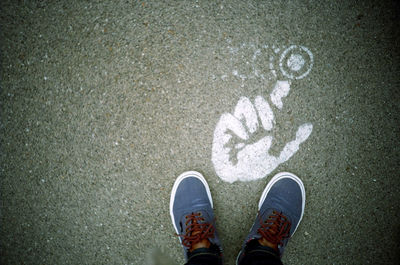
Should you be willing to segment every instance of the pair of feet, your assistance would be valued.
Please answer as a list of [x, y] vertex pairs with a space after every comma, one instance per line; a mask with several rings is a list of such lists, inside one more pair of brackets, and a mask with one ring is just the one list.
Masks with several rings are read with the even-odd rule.
[[[240, 253], [237, 260], [240, 261], [246, 254], [246, 246], [251, 242], [257, 241], [261, 245], [274, 249], [279, 256], [282, 256], [285, 247], [289, 239], [295, 232], [302, 218], [305, 205], [305, 190], [302, 181], [296, 176], [287, 172], [283, 172], [274, 176], [262, 193], [258, 207], [258, 213], [254, 224], [244, 242]], [[173, 224], [183, 246], [187, 261], [192, 252], [198, 249], [209, 249], [222, 255], [221, 243], [216, 232], [212, 198], [207, 182], [199, 172], [189, 171], [180, 175], [176, 180], [171, 193], [170, 206], [170, 212]]]

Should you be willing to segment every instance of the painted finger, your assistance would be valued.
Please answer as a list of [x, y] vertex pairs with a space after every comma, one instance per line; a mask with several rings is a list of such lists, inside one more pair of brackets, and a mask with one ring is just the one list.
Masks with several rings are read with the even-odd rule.
[[274, 123], [274, 115], [272, 110], [269, 104], [263, 97], [259, 96], [257, 96], [255, 100], [255, 108], [256, 108], [263, 127], [266, 131], [270, 131], [273, 127]]
[[244, 140], [247, 140], [249, 136], [248, 135], [242, 123], [235, 117], [231, 114], [230, 113], [226, 113], [221, 116], [221, 117], [218, 123], [214, 132], [214, 143], [224, 145], [231, 139], [232, 135], [228, 132], [229, 130], [240, 138]]
[[286, 144], [279, 156], [279, 163], [282, 163], [286, 161], [292, 157], [299, 149], [300, 144], [306, 140], [310, 135], [312, 131], [313, 127], [311, 123], [307, 123], [300, 126], [297, 131], [295, 140], [292, 141]]
[[257, 130], [258, 126], [258, 121], [256, 111], [253, 105], [248, 98], [244, 97], [242, 97], [238, 102], [235, 108], [234, 113], [234, 117], [235, 117], [239, 120], [244, 120], [245, 123], [250, 133], [254, 133]]
[[282, 109], [283, 105], [282, 98], [286, 97], [289, 93], [290, 89], [290, 85], [288, 81], [277, 81], [273, 90], [270, 96], [271, 101], [278, 109]]

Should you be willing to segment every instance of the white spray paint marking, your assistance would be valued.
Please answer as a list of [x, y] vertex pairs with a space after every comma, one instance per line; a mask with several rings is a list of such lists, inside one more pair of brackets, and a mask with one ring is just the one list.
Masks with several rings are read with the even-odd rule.
[[271, 101], [278, 109], [282, 109], [283, 105], [282, 98], [287, 96], [290, 90], [290, 86], [288, 81], [277, 81], [277, 82], [270, 96], [271, 100]]
[[303, 46], [292, 45], [284, 51], [281, 55], [279, 62], [280, 70], [284, 76], [290, 79], [301, 79], [308, 75], [313, 67], [313, 55], [310, 50]]
[[[232, 41], [228, 39], [228, 52], [232, 55], [231, 60], [236, 65], [234, 70], [230, 73], [234, 76], [242, 80], [242, 82], [251, 79], [272, 80], [266, 73], [270, 72], [274, 78], [278, 77], [278, 69], [285, 78], [298, 80], [303, 78], [309, 74], [313, 66], [313, 55], [309, 49], [303, 46], [295, 45], [291, 45], [288, 49], [285, 46], [279, 47], [275, 45], [270, 46], [266, 44], [262, 45], [256, 45], [253, 43], [243, 43], [236, 47], [231, 47]], [[243, 61], [237, 64], [236, 60]], [[244, 64], [247, 67], [241, 68]]]
[[[298, 127], [295, 139], [286, 143], [278, 156], [269, 155], [269, 151], [274, 137], [269, 134], [254, 142], [252, 135], [257, 133], [261, 128], [266, 132], [271, 132], [275, 124], [275, 116], [270, 104], [261, 96], [257, 96], [253, 102], [247, 97], [240, 98], [232, 114], [228, 113], [222, 114], [215, 129], [212, 150], [212, 159], [217, 175], [222, 179], [227, 182], [256, 180], [265, 177], [281, 164], [287, 161], [298, 151], [301, 144], [311, 135], [313, 127], [311, 123], [305, 123]], [[252, 43], [243, 43], [233, 48], [232, 41], [228, 39], [228, 48], [234, 68], [231, 73], [226, 73], [221, 75], [222, 80], [226, 80], [229, 74], [241, 80], [244, 88], [244, 82], [250, 79], [269, 80], [284, 76], [287, 80], [277, 81], [268, 99], [280, 111], [283, 107], [283, 100], [290, 92], [290, 80], [302, 79], [310, 73], [314, 63], [313, 55], [309, 49], [303, 46], [293, 45], [287, 48], [283, 46], [279, 47], [272, 45], [256, 45]]]
[[299, 150], [299, 148], [300, 144], [306, 140], [310, 135], [312, 131], [313, 127], [311, 123], [307, 123], [300, 126], [296, 134], [296, 139], [286, 144], [279, 156], [279, 163], [281, 163], [285, 162], [295, 153]]
[[[300, 144], [307, 140], [311, 133], [313, 128], [312, 124], [306, 123], [300, 126], [297, 131], [295, 139], [287, 143], [277, 157], [269, 154], [269, 150], [273, 141], [273, 137], [268, 135], [259, 140], [254, 143], [247, 142], [252, 134], [256, 132], [259, 127], [258, 122], [258, 118], [260, 118], [262, 126], [266, 132], [273, 129], [274, 121], [274, 115], [268, 102], [262, 96], [257, 96], [254, 101], [254, 106], [249, 99], [245, 97], [240, 98], [235, 108], [233, 115], [229, 113], [224, 113], [218, 122], [214, 132], [214, 136], [212, 148], [212, 159], [217, 175], [223, 180], [231, 183], [237, 181], [247, 181], [259, 179], [265, 177], [281, 164], [290, 159], [299, 149]], [[273, 104], [281, 108], [282, 98], [286, 96], [290, 90], [290, 85], [288, 81], [278, 81], [273, 91], [274, 97], [271, 93], [271, 99], [274, 98]], [[240, 142], [233, 146], [237, 151], [237, 161], [233, 162], [231, 159], [231, 149], [228, 144], [230, 141], [234, 141], [234, 134], [245, 143]]]

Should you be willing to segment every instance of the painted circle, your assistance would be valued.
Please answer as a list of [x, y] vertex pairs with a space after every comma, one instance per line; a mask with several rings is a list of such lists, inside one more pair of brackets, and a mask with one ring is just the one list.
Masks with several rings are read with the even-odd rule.
[[303, 46], [292, 45], [284, 51], [281, 55], [279, 62], [280, 70], [284, 76], [290, 79], [301, 79], [309, 74], [313, 66], [313, 55], [310, 50]]

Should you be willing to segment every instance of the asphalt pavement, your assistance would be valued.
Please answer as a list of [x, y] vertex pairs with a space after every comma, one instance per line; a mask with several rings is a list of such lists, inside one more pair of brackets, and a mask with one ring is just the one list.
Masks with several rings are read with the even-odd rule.
[[[0, 220], [1, 264], [150, 264], [153, 258], [157, 264], [184, 264], [184, 256], [170, 219], [169, 208], [170, 191], [177, 176], [188, 170], [200, 171], [209, 183], [214, 202], [217, 227], [223, 244], [225, 264], [233, 264], [257, 212], [258, 201], [269, 180], [278, 172], [289, 170], [304, 181], [307, 199], [303, 221], [287, 246], [283, 259], [284, 264], [397, 264], [400, 259], [400, 156], [399, 139], [400, 93], [399, 4], [395, 1], [72, 1], [2, 1], [0, 5], [0, 46], [1, 50], [0, 95], [0, 167], [1, 181]], [[256, 98], [269, 102], [273, 115], [271, 129], [260, 120], [257, 130], [243, 143], [232, 147], [226, 163], [221, 152], [214, 152], [220, 145], [217, 127], [223, 114], [234, 114], [238, 102], [244, 98], [257, 108]], [[266, 136], [270, 136], [269, 157], [259, 158], [257, 152], [247, 157], [266, 166], [258, 170], [240, 158], [240, 149]], [[298, 129], [305, 124], [312, 126], [312, 132], [280, 159], [281, 150], [298, 136]], [[278, 83], [283, 90], [273, 93]]]

